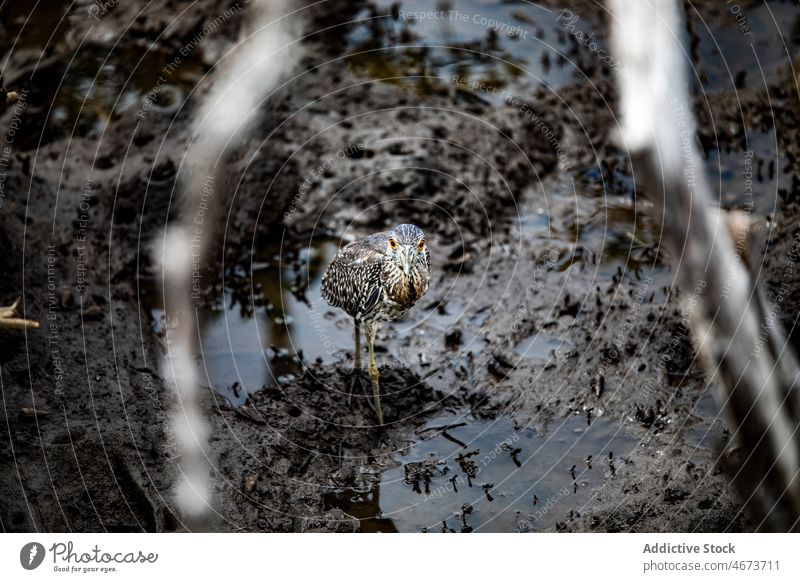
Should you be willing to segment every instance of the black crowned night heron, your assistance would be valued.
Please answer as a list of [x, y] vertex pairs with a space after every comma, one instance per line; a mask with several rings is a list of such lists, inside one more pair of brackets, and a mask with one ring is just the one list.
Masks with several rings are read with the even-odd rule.
[[417, 226], [410, 224], [402, 224], [386, 232], [381, 232], [353, 241], [340, 250], [323, 276], [321, 289], [323, 297], [332, 306], [340, 308], [353, 317], [355, 326], [354, 379], [360, 371], [360, 328], [364, 327], [369, 351], [369, 372], [378, 423], [384, 424], [380, 400], [379, 375], [374, 356], [374, 343], [379, 323], [383, 321], [393, 321], [408, 311], [428, 290], [431, 270], [430, 257], [424, 232]]

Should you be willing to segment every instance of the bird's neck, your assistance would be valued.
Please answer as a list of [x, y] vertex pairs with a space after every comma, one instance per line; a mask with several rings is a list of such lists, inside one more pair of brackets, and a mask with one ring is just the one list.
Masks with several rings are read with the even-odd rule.
[[396, 302], [405, 307], [412, 307], [425, 291], [423, 284], [421, 275], [414, 269], [407, 275], [401, 270], [395, 268], [393, 273], [389, 273], [388, 279], [386, 282], [386, 288], [391, 299]]

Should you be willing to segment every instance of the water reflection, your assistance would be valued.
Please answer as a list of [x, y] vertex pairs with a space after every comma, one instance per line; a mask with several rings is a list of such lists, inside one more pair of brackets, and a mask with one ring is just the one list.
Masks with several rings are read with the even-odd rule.
[[[27, 71], [17, 75], [13, 68], [5, 71], [5, 84], [15, 90], [28, 89], [28, 114], [21, 120], [26, 126], [17, 143], [19, 147], [27, 148], [65, 137], [99, 136], [108, 124], [126, 109], [142, 107], [148, 95], [152, 95], [151, 109], [175, 113], [190, 90], [207, 70], [200, 51], [183, 54], [176, 49], [135, 42], [120, 42], [114, 47], [78, 37], [69, 25], [71, 18], [92, 17], [68, 2], [47, 2], [32, 6], [24, 2], [11, 2], [0, 7], [0, 54], [13, 49], [15, 56], [14, 62], [37, 62], [33, 75]], [[176, 56], [180, 57], [178, 66], [167, 70], [167, 65], [175, 60]]]
[[476, 420], [464, 414], [437, 418], [416, 432], [419, 436], [405, 453], [399, 456], [395, 468], [376, 473], [366, 470], [358, 487], [330, 491], [325, 497], [327, 507], [338, 508], [359, 519], [361, 531], [469, 531], [490, 532], [539, 531], [553, 527], [571, 511], [579, 511], [589, 501], [596, 490], [612, 477], [638, 443], [615, 423], [600, 417], [587, 426], [584, 416], [574, 415], [553, 423], [545, 435], [537, 435], [533, 429], [516, 427], [507, 417], [490, 422]]
[[[564, 35], [551, 25], [555, 18], [555, 12], [536, 5], [476, 0], [440, 1], [433, 7], [429, 0], [409, 0], [399, 3], [388, 0], [380, 0], [360, 16], [366, 20], [354, 28], [350, 36], [349, 66], [358, 74], [406, 87], [413, 87], [419, 95], [425, 96], [443, 90], [444, 84], [435, 82], [436, 77], [445, 84], [451, 83], [454, 76], [481, 82], [499, 91], [495, 92], [480, 92], [479, 97], [499, 105], [503, 99], [502, 89], [517, 94], [530, 94], [539, 86], [560, 87], [577, 79], [580, 73], [558, 54], [566, 52], [567, 48]], [[549, 24], [544, 27], [537, 25], [540, 21]]]
[[[288, 381], [301, 372], [304, 362], [335, 363], [344, 357], [343, 349], [351, 349], [352, 329], [342, 323], [320, 296], [321, 279], [325, 268], [338, 250], [337, 244], [330, 241], [316, 241], [303, 248], [282, 250], [273, 246], [262, 249], [255, 257], [249, 275], [242, 267], [234, 271], [218, 304], [205, 307], [200, 311], [200, 323], [202, 335], [200, 373], [209, 385], [235, 405], [243, 404], [249, 394], [269, 384]], [[150, 309], [154, 331], [164, 334], [164, 312], [157, 293], [147, 292], [141, 300]]]

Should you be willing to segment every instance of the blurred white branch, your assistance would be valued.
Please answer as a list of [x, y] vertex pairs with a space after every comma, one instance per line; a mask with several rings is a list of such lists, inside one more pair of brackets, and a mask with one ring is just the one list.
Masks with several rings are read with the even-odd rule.
[[744, 447], [747, 456], [734, 475], [734, 480], [763, 518], [762, 527], [784, 531], [797, 529], [800, 516], [800, 463], [798, 365], [783, 331], [769, 315], [771, 309], [762, 290], [738, 257], [726, 225], [725, 215], [714, 204], [695, 136], [695, 124], [685, 71], [687, 58], [682, 50], [683, 20], [677, 0], [609, 0], [612, 23], [612, 48], [621, 66], [617, 70], [622, 121], [621, 144], [632, 155], [637, 177], [645, 176], [646, 194], [663, 220], [662, 240], [676, 266], [679, 286], [687, 292], [704, 282], [703, 291], [692, 314], [692, 332], [710, 370], [714, 375], [733, 436]]
[[211, 464], [207, 456], [206, 447], [209, 428], [199, 403], [200, 389], [193, 355], [197, 350], [199, 339], [196, 310], [192, 299], [194, 273], [204, 265], [224, 215], [224, 181], [227, 156], [244, 142], [267, 97], [296, 65], [299, 55], [290, 24], [293, 20], [287, 0], [252, 0], [248, 5], [247, 16], [250, 27], [236, 47], [221, 59], [210, 79], [211, 87], [198, 107], [193, 122], [196, 137], [186, 157], [182, 189], [184, 193], [180, 224], [169, 227], [157, 252], [162, 268], [166, 315], [179, 323], [167, 331], [168, 354], [163, 363], [163, 377], [173, 384], [178, 400], [174, 421], [182, 478], [176, 489], [176, 501], [181, 511], [194, 527], [204, 527], [204, 519], [212, 509], [210, 478]]

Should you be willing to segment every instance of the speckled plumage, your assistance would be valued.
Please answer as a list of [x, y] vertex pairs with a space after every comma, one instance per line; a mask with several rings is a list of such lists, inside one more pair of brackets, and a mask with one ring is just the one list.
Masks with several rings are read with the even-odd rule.
[[[377, 233], [352, 242], [339, 251], [324, 274], [322, 281], [322, 295], [329, 304], [342, 309], [357, 320], [367, 323], [395, 320], [411, 308], [428, 290], [431, 269], [430, 256], [423, 231], [414, 225], [400, 225], [389, 231]], [[403, 253], [407, 253], [411, 267], [407, 275], [401, 265]], [[397, 250], [392, 250], [389, 242], [391, 238], [397, 242]], [[417, 246], [421, 241], [425, 246], [420, 252]]]
[[369, 369], [378, 423], [383, 425], [383, 416], [380, 401], [379, 374], [374, 355], [374, 343], [379, 322], [395, 320], [409, 310], [428, 290], [431, 271], [430, 255], [425, 235], [416, 225], [401, 224], [386, 232], [377, 233], [352, 242], [340, 250], [323, 275], [321, 290], [324, 298], [332, 306], [341, 308], [355, 319], [354, 370], [360, 370], [360, 330], [363, 325], [369, 350]]

